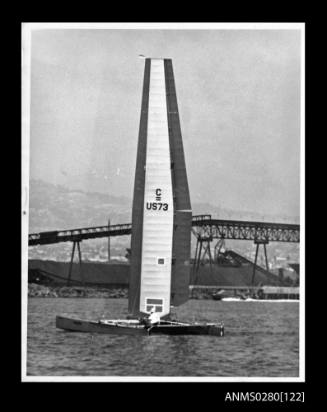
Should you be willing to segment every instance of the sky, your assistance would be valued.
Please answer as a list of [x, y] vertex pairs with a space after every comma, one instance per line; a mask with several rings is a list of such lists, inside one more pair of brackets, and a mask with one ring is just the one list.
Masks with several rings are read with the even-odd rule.
[[142, 94], [144, 62], [139, 56], [172, 58], [191, 199], [194, 203], [205, 202], [225, 208], [279, 215], [300, 216], [300, 81], [301, 67], [300, 30], [132, 30], [44, 29], [32, 31], [31, 67], [30, 144], [30, 178], [44, 181], [90, 192], [94, 191], [132, 198]]

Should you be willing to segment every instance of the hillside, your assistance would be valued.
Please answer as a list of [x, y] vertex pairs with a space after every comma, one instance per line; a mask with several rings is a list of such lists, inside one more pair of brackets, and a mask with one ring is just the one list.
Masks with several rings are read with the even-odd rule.
[[78, 190], [71, 190], [63, 186], [55, 185], [38, 180], [31, 180], [29, 197], [30, 201], [29, 210], [29, 233], [33, 233], [42, 231], [66, 229], [81, 227], [106, 225], [109, 217], [112, 223], [128, 223], [131, 219], [131, 201], [127, 198], [101, 194], [102, 193], [88, 193]]
[[[82, 227], [108, 225], [108, 218], [114, 224], [131, 222], [132, 200], [125, 197], [119, 197], [109, 194], [95, 193], [87, 193], [80, 190], [73, 190], [63, 186], [50, 184], [40, 180], [31, 180], [29, 196], [30, 203], [29, 212], [29, 233], [53, 230], [70, 229]], [[214, 217], [223, 219], [262, 220], [260, 213], [238, 211], [204, 203], [192, 203], [193, 214], [210, 214]], [[70, 242], [60, 244], [29, 248], [29, 257], [37, 259], [51, 259], [65, 261], [70, 260], [71, 248]], [[107, 239], [97, 239], [92, 241], [83, 242], [82, 247], [83, 260], [107, 260]], [[299, 244], [273, 243], [268, 246], [268, 256], [270, 261], [277, 256], [293, 261], [298, 261], [299, 251]], [[111, 251], [112, 257], [123, 259], [126, 253], [126, 248], [130, 247], [130, 236], [124, 236], [111, 239]], [[236, 241], [227, 241], [227, 247], [238, 251], [251, 259], [254, 254], [254, 247], [252, 242]], [[265, 216], [265, 221], [289, 221], [286, 216]], [[192, 245], [194, 249], [195, 241]]]
[[[33, 233], [41, 231], [65, 229], [69, 228], [106, 225], [110, 217], [112, 224], [119, 223], [127, 223], [131, 221], [131, 216], [132, 200], [125, 197], [118, 197], [110, 194], [106, 194], [95, 192], [84, 192], [80, 190], [73, 190], [63, 186], [50, 184], [41, 180], [30, 180], [29, 198], [30, 202], [29, 209], [29, 233]], [[216, 218], [227, 219], [276, 221], [283, 222], [281, 221], [293, 222], [299, 220], [287, 216], [265, 215], [251, 211], [244, 211], [224, 208], [220, 206], [213, 205], [206, 203], [192, 203], [193, 214], [210, 214]]]

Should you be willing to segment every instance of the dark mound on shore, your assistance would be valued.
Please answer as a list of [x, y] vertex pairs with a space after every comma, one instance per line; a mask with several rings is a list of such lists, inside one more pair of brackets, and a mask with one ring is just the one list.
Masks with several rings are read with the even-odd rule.
[[127, 298], [128, 294], [128, 290], [123, 288], [115, 288], [111, 289], [103, 288], [92, 287], [68, 286], [46, 286], [32, 283], [28, 283], [28, 296], [31, 297], [58, 298], [56, 297], [71, 298]]

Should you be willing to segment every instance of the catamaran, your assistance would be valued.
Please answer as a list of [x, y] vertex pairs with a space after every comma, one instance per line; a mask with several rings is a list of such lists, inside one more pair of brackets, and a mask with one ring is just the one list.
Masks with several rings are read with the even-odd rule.
[[[63, 316], [56, 316], [56, 327], [69, 331], [112, 334], [160, 334], [207, 335], [224, 336], [224, 326], [222, 322], [211, 323], [183, 322], [171, 320], [171, 307], [186, 303], [189, 297], [191, 233], [192, 214], [176, 94], [172, 63], [172, 59], [160, 58], [145, 58], [145, 64], [142, 103], [138, 142], [132, 214], [131, 258], [128, 307], [129, 314], [126, 319], [110, 320], [85, 320], [68, 318]], [[154, 312], [157, 316], [157, 321], [153, 323], [147, 319]]]

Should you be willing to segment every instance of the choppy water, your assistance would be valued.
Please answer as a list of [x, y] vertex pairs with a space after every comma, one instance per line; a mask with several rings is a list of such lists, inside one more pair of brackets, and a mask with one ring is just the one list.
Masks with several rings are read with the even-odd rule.
[[27, 370], [27, 375], [48, 376], [152, 376], [239, 377], [293, 377], [299, 375], [299, 304], [295, 302], [225, 302], [209, 300], [192, 300], [176, 310], [179, 320], [214, 321], [223, 321], [225, 325], [225, 337], [205, 336], [166, 336], [162, 335], [138, 336], [123, 336], [75, 333], [55, 329], [55, 315], [60, 314], [89, 319], [97, 319], [104, 314], [106, 318], [120, 318], [127, 314], [127, 299], [41, 298], [31, 298], [28, 303]]

